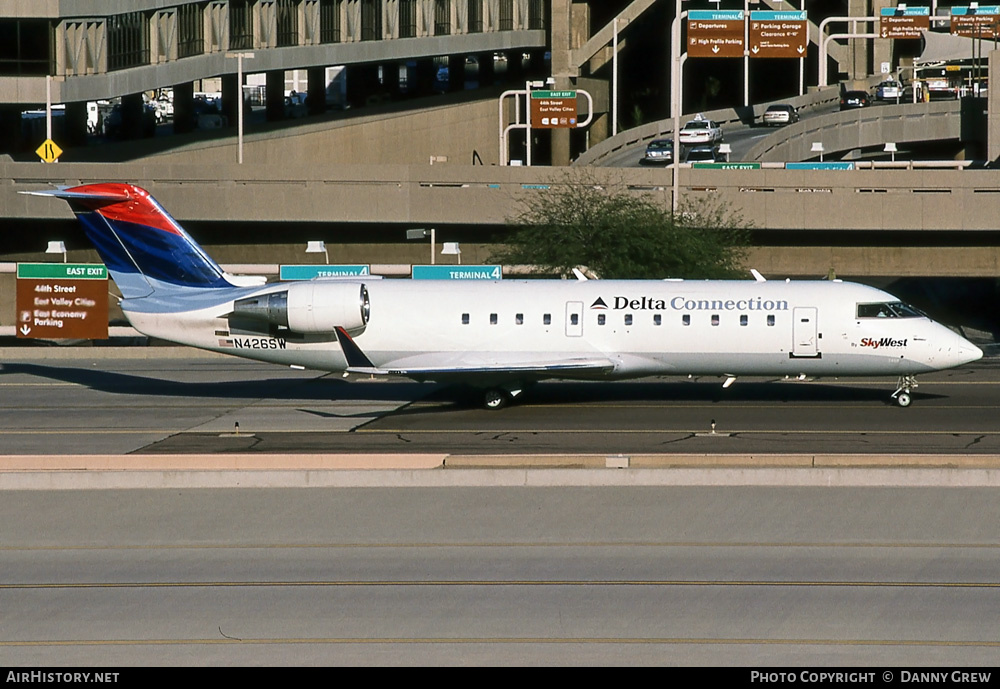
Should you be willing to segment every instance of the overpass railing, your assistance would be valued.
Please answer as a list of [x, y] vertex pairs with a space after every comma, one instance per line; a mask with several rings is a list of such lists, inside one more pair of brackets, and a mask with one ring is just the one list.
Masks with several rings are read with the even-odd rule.
[[[420, 226], [453, 224], [471, 227], [504, 225], [527, 201], [569, 184], [587, 184], [644, 195], [669, 209], [672, 204], [671, 168], [568, 168], [441, 165], [300, 165], [293, 161], [264, 166], [228, 164], [205, 166], [134, 163], [105, 164], [65, 163], [52, 164], [0, 162], [0, 222], [32, 218], [72, 220], [67, 204], [17, 193], [49, 186], [125, 180], [146, 188], [180, 221], [240, 222], [373, 223]], [[711, 198], [727, 204], [761, 229], [772, 230], [997, 230], [1000, 216], [1000, 170], [930, 169], [943, 163], [914, 163], [910, 170], [879, 163], [862, 170], [789, 170], [780, 165], [749, 169], [708, 169], [680, 166], [680, 193], [687, 199]]]
[[[798, 109], [811, 109], [831, 104], [839, 100], [839, 88], [831, 87], [826, 89], [775, 101], [766, 102], [746, 107], [733, 107], [703, 112], [704, 117], [720, 123], [725, 128], [753, 124], [771, 104], [779, 102], [792, 104]], [[664, 119], [629, 129], [596, 144], [582, 154], [572, 164], [576, 166], [601, 165], [603, 160], [614, 153], [642, 142], [647, 142], [655, 138], [660, 138], [672, 131], [673, 123], [672, 119]], [[693, 118], [696, 114], [688, 114], [681, 117], [681, 125]]]

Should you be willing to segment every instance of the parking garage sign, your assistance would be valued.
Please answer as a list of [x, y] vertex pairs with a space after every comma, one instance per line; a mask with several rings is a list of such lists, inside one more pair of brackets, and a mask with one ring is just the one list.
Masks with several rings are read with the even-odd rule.
[[806, 55], [808, 41], [806, 24], [807, 16], [806, 11], [754, 11], [750, 13], [749, 34], [750, 56], [756, 58], [802, 58]]

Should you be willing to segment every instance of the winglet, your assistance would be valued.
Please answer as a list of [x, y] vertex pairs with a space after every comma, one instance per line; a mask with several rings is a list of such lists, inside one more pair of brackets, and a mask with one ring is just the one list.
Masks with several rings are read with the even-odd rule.
[[360, 369], [368, 371], [376, 371], [380, 370], [369, 359], [353, 340], [343, 327], [337, 326], [335, 329], [343, 351], [348, 364], [349, 369]]

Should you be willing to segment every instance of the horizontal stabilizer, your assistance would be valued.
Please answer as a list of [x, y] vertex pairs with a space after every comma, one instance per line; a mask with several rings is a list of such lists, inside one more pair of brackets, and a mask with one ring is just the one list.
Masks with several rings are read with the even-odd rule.
[[120, 189], [103, 189], [100, 191], [74, 191], [67, 187], [60, 187], [50, 190], [24, 191], [18, 192], [27, 195], [50, 197], [72, 200], [104, 201], [111, 203], [126, 201], [130, 198], [128, 194]]

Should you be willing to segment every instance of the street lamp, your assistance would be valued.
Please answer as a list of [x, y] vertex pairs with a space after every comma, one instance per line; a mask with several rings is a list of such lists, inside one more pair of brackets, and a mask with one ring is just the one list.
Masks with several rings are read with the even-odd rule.
[[444, 255], [453, 255], [457, 256], [457, 261], [458, 265], [461, 265], [461, 257], [460, 242], [444, 242], [441, 254]]
[[67, 263], [67, 250], [64, 241], [49, 241], [45, 253], [48, 254], [62, 254], [64, 263]]
[[407, 239], [410, 240], [419, 240], [430, 236], [430, 246], [431, 247], [430, 262], [431, 266], [436, 264], [435, 248], [436, 244], [435, 229], [431, 228], [432, 229], [412, 229], [406, 231]]
[[323, 253], [325, 257], [325, 263], [329, 265], [329, 260], [328, 251], [325, 245], [325, 242], [321, 240], [312, 240], [307, 242], [306, 253]]
[[811, 148], [811, 153], [819, 153], [820, 162], [823, 162], [824, 147], [822, 142], [813, 142]]
[[243, 122], [244, 114], [243, 71], [243, 59], [251, 59], [255, 57], [254, 52], [227, 52], [224, 57], [231, 58], [237, 58], [237, 63], [238, 113], [237, 117], [238, 121], [238, 163], [243, 164]]

